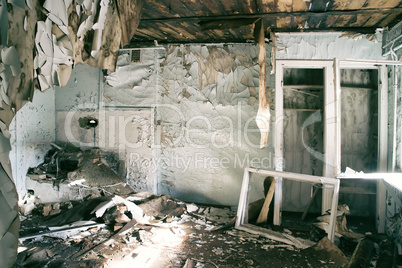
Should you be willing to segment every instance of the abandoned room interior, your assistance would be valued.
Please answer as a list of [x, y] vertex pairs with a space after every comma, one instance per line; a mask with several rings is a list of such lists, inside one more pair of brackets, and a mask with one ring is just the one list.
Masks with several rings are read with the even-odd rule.
[[0, 0], [0, 267], [402, 267], [402, 0], [397, 0], [75, 0]]

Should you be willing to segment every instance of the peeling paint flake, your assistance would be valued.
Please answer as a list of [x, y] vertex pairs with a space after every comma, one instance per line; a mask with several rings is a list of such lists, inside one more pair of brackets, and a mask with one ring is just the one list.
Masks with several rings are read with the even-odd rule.
[[10, 66], [13, 76], [18, 76], [21, 72], [21, 65], [19, 59], [18, 53], [15, 47], [13, 45], [12, 47], [4, 48], [1, 51], [1, 59], [3, 63], [9, 66]]
[[67, 15], [67, 11], [65, 2], [62, 0], [46, 0], [46, 1], [43, 6], [43, 7], [49, 11], [48, 16], [53, 22], [59, 25], [68, 25]]

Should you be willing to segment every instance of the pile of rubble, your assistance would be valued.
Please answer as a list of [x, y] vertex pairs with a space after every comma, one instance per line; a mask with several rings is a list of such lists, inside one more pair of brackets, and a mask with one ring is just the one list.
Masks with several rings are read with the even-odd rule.
[[[285, 267], [346, 267], [353, 259], [362, 262], [361, 253], [346, 255], [324, 235], [309, 248], [303, 249], [254, 234], [234, 229], [235, 211], [228, 207], [218, 207], [189, 204], [165, 195], [157, 195], [143, 192], [129, 195], [89, 196], [83, 200], [50, 204], [37, 204], [33, 210], [24, 217], [21, 225], [19, 254], [15, 266], [20, 267], [189, 267]], [[385, 260], [379, 253], [388, 245], [388, 251], [393, 242], [382, 236], [367, 235], [353, 241], [355, 247], [362, 249], [370, 267], [378, 267], [374, 264]], [[299, 234], [286, 229], [281, 230], [289, 236]]]

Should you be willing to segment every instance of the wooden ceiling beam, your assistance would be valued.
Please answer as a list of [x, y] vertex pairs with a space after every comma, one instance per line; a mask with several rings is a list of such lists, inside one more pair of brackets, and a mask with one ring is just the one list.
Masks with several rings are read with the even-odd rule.
[[368, 15], [381, 13], [382, 14], [387, 14], [402, 13], [402, 8], [387, 8], [385, 9], [372, 9], [350, 10], [341, 10], [319, 11], [312, 11], [290, 12], [276, 12], [268, 13], [232, 15], [210, 16], [202, 16], [180, 17], [172, 17], [156, 19], [141, 19], [141, 21], [146, 22], [165, 22], [184, 21], [189, 22], [193, 21], [198, 22], [206, 22], [227, 20], [244, 19], [270, 18], [285, 17], [298, 17], [302, 16], [309, 17], [319, 16], [340, 15], [338, 16], [347, 15], [367, 14]]

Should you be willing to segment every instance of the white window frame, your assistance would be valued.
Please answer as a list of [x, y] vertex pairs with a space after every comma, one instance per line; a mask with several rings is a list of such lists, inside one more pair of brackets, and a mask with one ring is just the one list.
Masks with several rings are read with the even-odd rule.
[[[275, 169], [278, 171], [283, 171], [283, 69], [288, 68], [299, 68], [324, 69], [324, 145], [325, 161], [323, 169], [323, 176], [330, 178], [348, 178], [341, 174], [341, 91], [340, 70], [348, 68], [351, 69], [378, 69], [378, 75], [378, 155], [377, 168], [379, 172], [385, 172], [387, 168], [388, 124], [388, 86], [387, 65], [401, 65], [401, 62], [384, 60], [370, 60], [338, 59], [332, 60], [276, 60], [275, 115]], [[377, 226], [377, 230], [382, 233], [385, 229], [385, 201], [386, 190], [383, 183], [377, 183], [377, 207], [376, 212]], [[274, 225], [281, 225], [282, 198], [282, 179], [278, 178], [275, 188], [274, 211]], [[332, 196], [332, 190], [324, 186], [322, 200], [322, 213], [331, 208]]]
[[[337, 164], [337, 159], [341, 158], [336, 155], [337, 152], [335, 144], [336, 140], [336, 121], [332, 120], [336, 117], [336, 100], [334, 80], [333, 60], [276, 60], [276, 66], [275, 111], [275, 170], [279, 171], [283, 171], [283, 121], [284, 117], [283, 108], [283, 71], [285, 68], [314, 69], [323, 69], [324, 73], [324, 135], [324, 148], [325, 158], [323, 170], [323, 176], [329, 178], [336, 178], [339, 173], [340, 168]], [[281, 225], [282, 201], [283, 195], [282, 178], [279, 177], [275, 186], [274, 211], [274, 225]], [[332, 189], [323, 185], [323, 197], [322, 211], [323, 213], [331, 207]]]
[[[245, 168], [237, 213], [235, 228], [241, 230], [258, 234], [277, 241], [293, 245], [298, 246], [297, 241], [292, 240], [288, 237], [284, 236], [280, 233], [264, 228], [259, 227], [248, 223], [248, 208], [249, 200], [250, 176], [252, 173], [275, 177], [276, 183], [277, 184], [279, 179], [281, 180], [286, 179], [303, 182], [321, 184], [331, 190], [331, 194], [332, 198], [331, 203], [332, 204], [330, 217], [328, 237], [330, 241], [334, 242], [338, 200], [340, 183], [338, 178], [330, 178], [308, 175], [288, 172], [276, 171], [272, 171], [253, 168], [247, 167], [249, 168]], [[275, 191], [275, 195], [279, 194]]]

